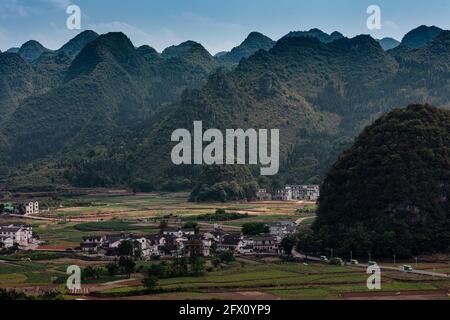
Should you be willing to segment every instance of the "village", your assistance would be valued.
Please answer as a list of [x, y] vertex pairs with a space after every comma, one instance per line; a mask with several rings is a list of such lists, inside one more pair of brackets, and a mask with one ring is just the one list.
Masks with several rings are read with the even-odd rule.
[[[201, 232], [192, 228], [169, 228], [167, 221], [162, 220], [168, 227], [160, 229], [160, 234], [145, 234], [141, 235], [122, 233], [103, 235], [94, 235], [84, 236], [78, 247], [72, 249], [74, 251], [99, 257], [114, 256], [121, 243], [126, 242], [137, 244], [142, 259], [179, 257], [193, 255], [211, 256], [213, 252], [229, 251], [242, 255], [280, 255], [284, 252], [281, 247], [281, 242], [284, 237], [296, 232], [296, 223], [292, 221], [272, 221], [261, 226], [264, 230], [259, 233], [250, 235], [237, 232], [226, 232], [219, 224], [215, 224], [210, 230]], [[256, 194], [258, 201], [269, 201], [273, 200], [282, 201], [317, 201], [320, 195], [320, 189], [318, 185], [288, 185], [272, 194], [261, 188]], [[0, 227], [0, 248], [8, 249], [13, 247], [25, 250], [32, 250], [39, 247], [39, 241], [33, 237], [32, 227], [25, 225], [6, 225]], [[19, 204], [6, 203], [0, 204], [0, 214], [11, 216], [20, 216], [27, 217], [38, 216], [40, 212], [40, 206], [38, 201], [28, 201]]]
[[[256, 225], [257, 228], [263, 227], [264, 233], [245, 235], [238, 233], [230, 233], [223, 231], [220, 225], [215, 225], [213, 229], [204, 233], [193, 228], [161, 229], [160, 234], [145, 234], [141, 235], [121, 233], [102, 235], [83, 236], [78, 248], [69, 249], [71, 253], [77, 253], [94, 257], [100, 260], [118, 256], [118, 249], [125, 243], [129, 243], [138, 254], [139, 259], [146, 260], [165, 258], [176, 258], [192, 256], [201, 256], [208, 257], [218, 252], [229, 251], [239, 255], [282, 255], [281, 242], [284, 237], [295, 233], [297, 229], [295, 222], [287, 221], [282, 221], [261, 225]], [[8, 250], [12, 248], [16, 250], [34, 250], [39, 248], [40, 241], [33, 235], [33, 226], [12, 224], [0, 226], [0, 250]], [[165, 221], [160, 224], [165, 225]]]
[[[346, 280], [336, 287], [326, 287], [326, 296], [332, 298], [342, 298], [341, 293], [348, 294], [348, 285], [356, 286], [359, 291], [364, 290], [366, 258], [350, 254], [339, 259], [333, 252], [322, 252], [323, 256], [310, 251], [306, 257], [301, 246], [297, 246], [298, 240], [305, 236], [315, 219], [320, 188], [313, 185], [287, 185], [275, 191], [260, 189], [257, 193], [257, 200], [223, 203], [217, 202], [199, 203], [187, 202], [187, 193], [149, 193], [135, 194], [127, 190], [99, 190], [83, 195], [48, 198], [28, 195], [21, 198], [16, 196], [3, 197], [0, 207], [0, 277], [0, 289], [18, 290], [32, 296], [37, 296], [50, 292], [62, 293], [68, 298], [94, 299], [108, 297], [189, 298], [197, 297], [245, 299], [249, 297], [283, 298], [306, 297], [316, 290], [323, 296], [322, 279], [313, 284], [304, 284], [311, 277], [323, 278], [323, 282]], [[420, 259], [413, 261], [383, 261], [383, 266], [389, 273], [386, 285], [405, 287], [404, 279], [414, 280], [423, 287], [432, 279], [437, 286], [446, 286], [448, 267], [445, 262], [427, 262]], [[74, 265], [80, 267], [83, 291], [59, 291], [67, 279], [67, 268]], [[447, 296], [437, 287], [429, 292], [434, 296]], [[376, 264], [372, 256], [368, 264]]]

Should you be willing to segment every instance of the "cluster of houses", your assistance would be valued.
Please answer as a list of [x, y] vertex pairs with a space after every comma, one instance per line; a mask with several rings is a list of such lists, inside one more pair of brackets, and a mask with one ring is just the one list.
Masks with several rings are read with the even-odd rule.
[[300, 200], [311, 201], [318, 201], [320, 194], [320, 185], [286, 185], [283, 189], [279, 190], [274, 194], [269, 193], [266, 189], [260, 189], [257, 193], [257, 199], [260, 201], [268, 201], [272, 200], [287, 201], [291, 201], [295, 200], [300, 201]]
[[35, 242], [35, 239], [33, 239], [33, 231], [31, 226], [21, 225], [8, 225], [4, 226], [0, 226], [0, 248], [4, 248], [8, 249], [16, 245], [23, 247], [26, 247]]
[[149, 259], [153, 257], [178, 257], [195, 255], [210, 256], [216, 252], [227, 251], [232, 251], [237, 254], [246, 255], [262, 254], [277, 255], [282, 253], [281, 240], [287, 235], [296, 232], [296, 226], [294, 222], [277, 222], [269, 225], [270, 233], [251, 236], [243, 236], [239, 234], [230, 234], [223, 231], [220, 227], [216, 226], [213, 230], [204, 233], [196, 234], [195, 229], [182, 229], [166, 230], [162, 233], [158, 235], [146, 235], [142, 236], [127, 234], [119, 234], [100, 236], [88, 236], [83, 238], [79, 248], [84, 252], [92, 254], [113, 254], [119, 247], [123, 241], [130, 241], [138, 245], [144, 259]]
[[8, 203], [6, 203], [0, 204], [0, 214], [15, 214], [22, 215], [26, 216], [39, 214], [39, 202], [37, 201], [28, 201], [30, 202], [16, 204]]

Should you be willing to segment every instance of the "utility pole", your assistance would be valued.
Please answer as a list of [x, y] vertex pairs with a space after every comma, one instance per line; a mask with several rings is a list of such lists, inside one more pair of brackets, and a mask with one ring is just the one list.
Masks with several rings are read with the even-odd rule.
[[418, 265], [418, 257], [415, 257], [416, 263], [416, 268]]
[[333, 259], [333, 248], [331, 248], [331, 259]]
[[368, 251], [369, 261], [371, 261], [371, 253], [369, 252]]
[[396, 255], [395, 254], [393, 255], [394, 259], [394, 267], [396, 264]]
[[352, 255], [352, 251], [350, 251], [350, 260], [353, 260]]

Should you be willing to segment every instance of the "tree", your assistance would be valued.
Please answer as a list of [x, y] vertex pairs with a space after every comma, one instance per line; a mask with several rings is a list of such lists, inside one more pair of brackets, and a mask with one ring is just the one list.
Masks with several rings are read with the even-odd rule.
[[195, 239], [193, 239], [188, 242], [189, 255], [192, 257], [196, 257], [203, 256], [203, 244], [201, 240]]
[[132, 241], [126, 240], [125, 240], [121, 242], [118, 247], [118, 255], [121, 256], [133, 256], [134, 249], [134, 245]]
[[183, 226], [183, 228], [188, 229], [194, 229], [196, 235], [197, 234], [200, 232], [200, 227], [197, 222], [191, 221], [186, 222]]
[[232, 251], [228, 250], [219, 253], [218, 257], [221, 263], [227, 263], [231, 262], [235, 260], [234, 253]]
[[100, 277], [101, 271], [100, 269], [91, 266], [87, 266], [89, 267], [84, 268], [82, 272], [82, 278], [85, 279], [97, 279]]
[[158, 278], [162, 278], [166, 276], [167, 270], [166, 265], [161, 263], [157, 263], [159, 264], [154, 264], [150, 265], [147, 271], [147, 274], [150, 276], [154, 276]]
[[265, 223], [253, 222], [249, 222], [251, 223], [246, 223], [242, 225], [242, 231], [243, 235], [256, 235], [264, 233], [268, 233], [270, 231], [268, 227]]
[[134, 272], [136, 264], [135, 263], [132, 258], [123, 256], [122, 255], [119, 259], [118, 265], [121, 273], [128, 276], [128, 277]]
[[110, 263], [106, 266], [107, 270], [110, 275], [116, 275], [120, 270], [120, 269], [117, 263], [115, 261], [114, 263]]
[[281, 245], [285, 254], [290, 255], [292, 254], [292, 251], [295, 246], [297, 242], [297, 240], [295, 236], [293, 235], [289, 235], [285, 237], [284, 237], [281, 242]]
[[141, 245], [138, 241], [134, 241], [133, 244], [133, 257], [138, 260], [141, 259], [143, 254]]
[[197, 276], [201, 275], [204, 273], [205, 265], [205, 261], [202, 257], [194, 256], [190, 258], [191, 270], [192, 275]]
[[307, 260], [308, 254], [312, 252], [316, 249], [317, 249], [317, 243], [314, 237], [314, 235], [311, 229], [304, 229], [297, 235], [298, 242], [296, 246], [296, 250], [304, 254]]
[[27, 296], [26, 294], [17, 292], [18, 291], [12, 290], [8, 290], [0, 288], [0, 301], [6, 301], [25, 300], [30, 300]]
[[172, 262], [171, 269], [171, 275], [175, 277], [184, 276], [188, 275], [188, 264], [186, 258], [177, 258]]
[[154, 276], [150, 275], [146, 277], [141, 281], [146, 289], [151, 291], [155, 289], [158, 281], [158, 278]]
[[222, 216], [226, 215], [226, 210], [224, 208], [220, 208], [218, 209], [217, 209], [215, 213], [216, 215], [220, 215]]
[[169, 226], [167, 221], [165, 220], [161, 220], [159, 224], [159, 227], [158, 227], [160, 231], [160, 234], [163, 234], [164, 231], [168, 229]]

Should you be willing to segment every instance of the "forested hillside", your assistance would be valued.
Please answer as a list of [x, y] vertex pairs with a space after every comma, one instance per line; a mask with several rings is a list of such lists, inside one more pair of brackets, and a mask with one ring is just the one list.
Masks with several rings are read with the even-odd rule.
[[318, 216], [314, 228], [323, 248], [334, 248], [337, 255], [344, 255], [351, 251], [356, 256], [365, 256], [369, 251], [375, 256], [390, 257], [395, 254], [404, 257], [425, 253], [448, 251], [450, 247], [450, 111], [439, 109], [426, 105], [412, 105], [405, 109], [397, 109], [383, 116], [361, 133], [351, 148], [343, 153], [329, 171], [322, 186]]
[[[249, 128], [280, 129], [281, 153], [280, 174], [258, 182], [265, 185], [288, 183], [320, 183], [329, 167], [343, 150], [350, 146], [354, 137], [383, 113], [406, 104], [427, 102], [445, 108], [450, 102], [449, 86], [450, 32], [444, 31], [435, 37], [423, 38], [423, 32], [411, 32], [408, 41], [423, 44], [414, 49], [403, 45], [385, 52], [378, 41], [366, 35], [349, 39], [336, 32], [329, 35], [314, 29], [307, 32], [293, 32], [273, 44], [271, 40], [259, 34], [251, 34], [241, 47], [242, 59], [232, 70], [220, 68], [220, 57], [213, 58], [199, 43], [188, 41], [159, 53], [147, 45], [137, 49], [123, 33], [112, 33], [99, 36], [91, 32], [84, 33], [59, 50], [43, 53], [30, 63], [15, 53], [0, 53], [0, 141], [0, 175], [4, 184], [12, 187], [68, 183], [78, 186], [130, 186], [138, 190], [201, 188], [202, 166], [174, 166], [170, 160], [172, 130], [180, 128], [191, 129], [193, 121], [202, 119], [205, 128]], [[248, 171], [258, 180], [258, 167], [248, 167]], [[220, 182], [210, 179], [209, 188]], [[265, 42], [266, 47], [251, 53]]]

